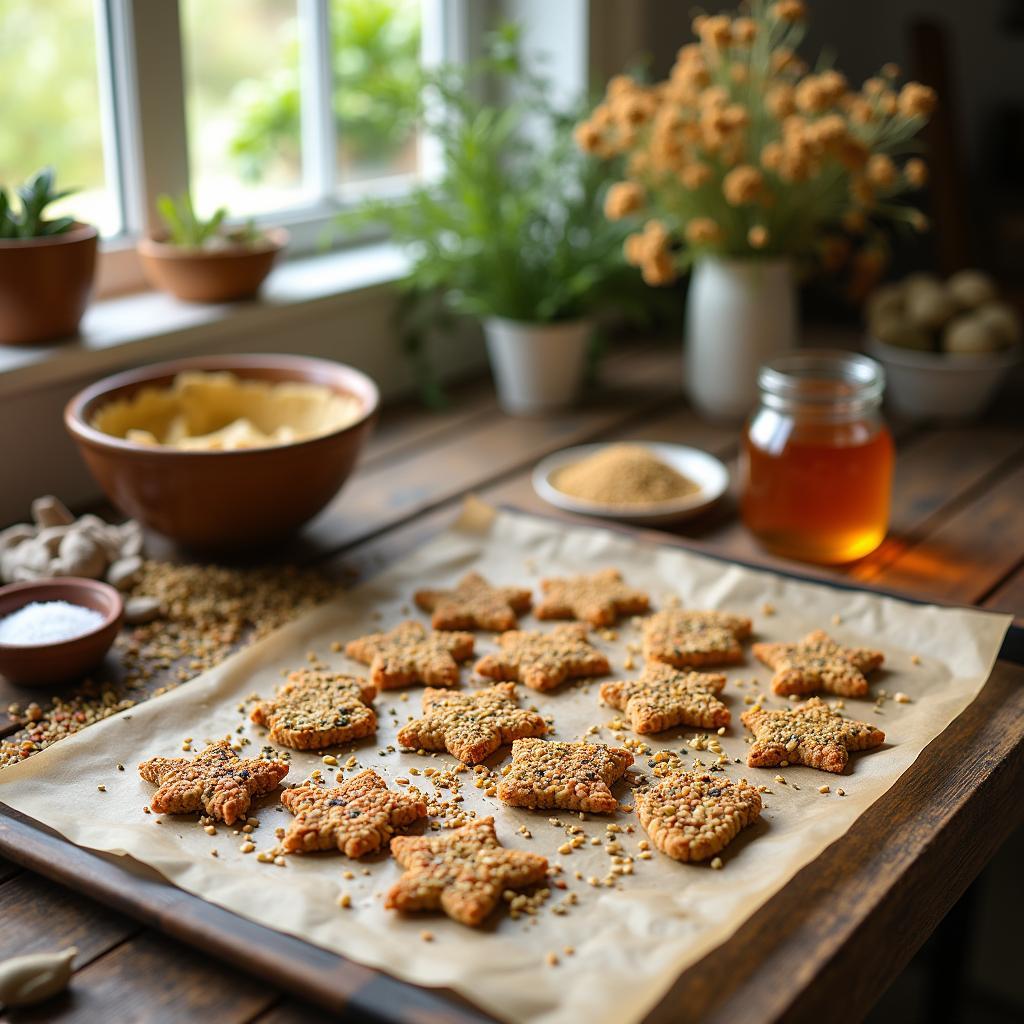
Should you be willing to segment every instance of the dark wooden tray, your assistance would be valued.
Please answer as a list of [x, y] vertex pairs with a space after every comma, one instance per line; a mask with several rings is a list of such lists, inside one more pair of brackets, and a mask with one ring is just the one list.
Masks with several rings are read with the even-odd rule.
[[[925, 751], [889, 792], [870, 808], [850, 831], [804, 869], [718, 949], [685, 972], [649, 1017], [649, 1021], [712, 1020], [730, 1021], [810, 1020], [834, 1013], [837, 991], [842, 991], [844, 1014], [856, 1019], [898, 973], [1024, 814], [1015, 795], [1024, 767], [1024, 630], [1012, 627], [995, 668], [979, 696]], [[143, 865], [77, 847], [33, 820], [0, 803], [0, 855], [138, 919], [148, 925], [353, 1020], [466, 1024], [493, 1019], [451, 992], [417, 987], [236, 915], [177, 888]], [[780, 574], [850, 590], [869, 589], [792, 573]], [[685, 548], [665, 535], [645, 534], [644, 539]]]

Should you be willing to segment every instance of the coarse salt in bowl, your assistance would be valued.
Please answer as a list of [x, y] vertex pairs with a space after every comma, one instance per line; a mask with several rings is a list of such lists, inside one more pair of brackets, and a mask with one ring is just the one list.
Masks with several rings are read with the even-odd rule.
[[100, 581], [74, 577], [61, 577], [47, 580], [14, 583], [0, 589], [0, 674], [16, 686], [35, 686], [64, 683], [80, 677], [101, 662], [115, 639], [123, 618], [123, 599], [115, 588]]

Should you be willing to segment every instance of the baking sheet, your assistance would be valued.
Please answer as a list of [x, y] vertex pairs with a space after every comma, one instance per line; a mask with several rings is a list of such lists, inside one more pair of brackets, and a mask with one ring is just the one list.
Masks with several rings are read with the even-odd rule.
[[[1010, 616], [928, 606], [792, 580], [641, 542], [624, 535], [493, 510], [473, 502], [455, 527], [391, 569], [248, 648], [188, 684], [96, 725], [0, 773], [0, 799], [81, 845], [144, 862], [182, 888], [244, 916], [414, 983], [450, 987], [495, 1016], [510, 1021], [632, 1021], [653, 1007], [679, 974], [723, 941], [800, 869], [844, 833], [978, 693], [992, 668]], [[842, 642], [882, 647], [887, 669], [875, 677], [872, 690], [909, 695], [909, 703], [846, 700], [846, 714], [877, 723], [888, 734], [884, 748], [851, 756], [851, 766], [842, 778], [804, 768], [747, 769], [745, 731], [738, 722], [745, 701], [768, 691], [769, 670], [752, 662], [726, 671], [733, 723], [719, 742], [730, 760], [725, 774], [767, 785], [763, 818], [724, 851], [724, 870], [638, 856], [644, 835], [633, 812], [603, 816], [506, 808], [462, 775], [464, 806], [495, 817], [501, 841], [547, 855], [564, 883], [533, 917], [498, 914], [480, 934], [437, 915], [399, 916], [383, 909], [383, 895], [400, 872], [383, 854], [355, 863], [332, 853], [289, 857], [284, 868], [240, 852], [243, 836], [220, 824], [212, 837], [192, 818], [143, 814], [154, 789], [133, 771], [138, 762], [154, 755], [179, 756], [186, 736], [195, 748], [227, 734], [250, 737], [247, 755], [265, 744], [265, 733], [238, 711], [251, 694], [271, 695], [284, 670], [303, 666], [311, 650], [333, 668], [362, 671], [331, 646], [418, 613], [409, 599], [416, 587], [451, 584], [472, 567], [498, 584], [619, 567], [631, 584], [649, 589], [656, 607], [678, 599], [687, 608], [719, 608], [753, 616], [757, 639], [792, 640], [819, 626]], [[342, 764], [354, 752], [359, 765], [339, 778], [370, 766], [390, 781], [407, 779], [431, 795], [430, 781], [409, 771], [455, 765], [447, 754], [427, 758], [388, 749], [400, 724], [420, 711], [418, 687], [378, 697], [378, 736], [334, 751]], [[555, 718], [554, 739], [578, 739], [599, 724], [589, 740], [619, 744], [608, 724], [620, 715], [598, 703], [598, 682], [583, 681], [543, 695], [520, 687], [522, 700]], [[634, 775], [650, 775], [655, 754], [663, 750], [713, 763], [715, 755], [693, 749], [691, 728], [643, 738], [651, 752], [636, 759]], [[594, 641], [610, 655], [614, 678], [629, 678], [643, 667], [636, 655], [632, 672], [623, 667], [640, 631], [629, 623]], [[275, 830], [291, 820], [271, 795], [257, 805], [256, 849], [273, 847]], [[634, 831], [613, 836], [633, 859], [633, 873], [606, 887], [610, 858], [604, 847], [609, 822]], [[318, 755], [293, 752], [289, 782], [302, 782], [316, 767], [331, 777]], [[582, 828], [588, 842], [568, 855], [560, 854], [568, 826]], [[632, 803], [627, 779], [615, 789], [622, 803]], [[552, 912], [571, 893], [577, 901], [564, 915]], [[493, 649], [493, 637], [479, 633], [479, 653]], [[509, 757], [505, 747], [488, 764], [497, 770]], [[342, 892], [352, 897], [349, 910], [337, 906]], [[550, 628], [526, 616], [524, 628]]]

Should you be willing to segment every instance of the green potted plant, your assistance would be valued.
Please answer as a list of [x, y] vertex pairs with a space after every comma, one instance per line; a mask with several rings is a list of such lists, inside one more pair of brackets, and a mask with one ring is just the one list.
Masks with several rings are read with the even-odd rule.
[[251, 222], [239, 228], [226, 228], [227, 210], [221, 207], [207, 220], [196, 215], [190, 196], [186, 193], [177, 201], [167, 195], [158, 196], [158, 209], [166, 231], [158, 237], [145, 237], [139, 241], [138, 250], [145, 272], [152, 284], [182, 300], [200, 302], [224, 302], [248, 298], [255, 295], [272, 268], [279, 253], [287, 244], [288, 234], [282, 229], [259, 230]]
[[19, 201], [17, 208], [5, 188], [0, 187], [0, 343], [25, 345], [41, 343], [75, 334], [89, 298], [94, 276], [98, 233], [96, 229], [69, 216], [46, 219], [46, 207], [71, 193], [55, 190], [53, 168], [43, 168], [16, 190]]
[[[349, 228], [369, 222], [386, 225], [412, 259], [407, 285], [415, 299], [406, 308], [438, 308], [431, 298], [440, 295], [442, 309], [477, 318], [482, 323], [501, 404], [511, 414], [531, 414], [564, 407], [577, 398], [596, 316], [604, 307], [623, 307], [640, 278], [621, 256], [624, 230], [601, 216], [604, 194], [613, 172], [576, 149], [571, 134], [577, 111], [556, 106], [550, 81], [527, 70], [520, 57], [517, 28], [508, 25], [492, 36], [484, 58], [467, 66], [446, 66], [424, 76], [422, 121], [442, 149], [441, 174], [399, 201], [372, 201], [340, 222]], [[506, 90], [510, 100], [499, 107], [481, 100], [498, 86]]]

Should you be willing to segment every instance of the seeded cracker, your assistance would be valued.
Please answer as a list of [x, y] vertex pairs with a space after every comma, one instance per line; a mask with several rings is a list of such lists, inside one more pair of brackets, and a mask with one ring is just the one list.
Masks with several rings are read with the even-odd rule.
[[496, 837], [493, 818], [489, 817], [474, 821], [447, 834], [418, 837], [396, 837], [391, 842], [392, 855], [407, 870], [387, 894], [385, 907], [405, 912], [441, 909], [452, 919], [468, 926], [477, 926], [483, 923], [501, 900], [504, 891], [517, 889], [539, 883], [546, 877], [548, 866], [546, 858], [537, 854], [502, 847]]
[[432, 625], [435, 629], [458, 630], [484, 629], [499, 632], [516, 628], [519, 614], [527, 612], [532, 604], [532, 595], [529, 589], [514, 587], [494, 587], [478, 573], [468, 573], [453, 590], [419, 590], [414, 595], [415, 602], [422, 609], [432, 613]]
[[459, 663], [472, 656], [474, 648], [474, 636], [466, 632], [428, 632], [416, 621], [404, 621], [387, 633], [375, 633], [351, 641], [346, 645], [345, 652], [347, 656], [370, 666], [371, 681], [378, 690], [397, 688], [420, 683], [432, 686], [457, 686], [459, 681]]
[[649, 610], [649, 596], [644, 592], [627, 586], [623, 583], [621, 574], [616, 569], [607, 569], [592, 574], [566, 578], [542, 579], [540, 584], [543, 595], [534, 612], [538, 619], [577, 619], [585, 621], [596, 627], [613, 626], [620, 616], [643, 614]]
[[749, 618], [717, 611], [698, 611], [666, 610], [655, 614], [645, 621], [643, 628], [643, 652], [645, 660], [661, 662], [679, 668], [735, 664], [743, 661], [743, 652], [740, 641], [751, 634], [752, 624]]
[[557, 742], [538, 739], [521, 739], [513, 742], [511, 770], [503, 776], [498, 788], [498, 798], [511, 806], [534, 808], [559, 808], [599, 813], [614, 813], [619, 805], [609, 787], [620, 779], [633, 762], [633, 756], [625, 749], [578, 742]]
[[361, 857], [386, 845], [397, 830], [427, 816], [427, 804], [418, 794], [389, 791], [384, 779], [371, 770], [367, 770], [335, 787], [327, 788], [308, 783], [283, 791], [280, 802], [295, 816], [281, 843], [286, 852], [308, 852], [335, 848], [352, 858]]
[[288, 765], [279, 761], [240, 758], [225, 740], [209, 746], [194, 759], [156, 757], [140, 764], [137, 768], [142, 779], [160, 786], [148, 804], [155, 813], [184, 813], [201, 811], [230, 825], [248, 813], [252, 797], [270, 793], [289, 772]]
[[865, 674], [880, 667], [885, 659], [881, 651], [864, 648], [845, 648], [836, 643], [821, 629], [808, 634], [802, 641], [794, 644], [776, 643], [755, 643], [752, 649], [755, 656], [776, 671], [771, 684], [773, 692], [779, 695], [815, 693], [820, 690], [848, 697], [863, 697], [868, 695], [869, 689]]
[[657, 849], [668, 856], [680, 861], [701, 861], [713, 856], [730, 843], [742, 829], [754, 823], [760, 815], [762, 804], [761, 797], [755, 787], [745, 782], [735, 784], [722, 775], [712, 775], [695, 772], [684, 772], [671, 776], [644, 792], [638, 793], [636, 803], [639, 820]]
[[304, 669], [290, 674], [274, 699], [257, 704], [250, 715], [253, 722], [269, 727], [269, 738], [274, 742], [299, 750], [318, 749], [336, 745], [373, 734], [377, 724], [376, 714], [368, 705], [376, 694], [376, 689], [360, 678]]
[[752, 767], [772, 767], [786, 761], [834, 773], [842, 773], [848, 762], [848, 752], [877, 747], [885, 741], [885, 733], [870, 724], [845, 718], [815, 696], [797, 708], [768, 711], [756, 705], [741, 715], [742, 722], [755, 736], [748, 754], [748, 765]]
[[568, 679], [601, 675], [611, 670], [606, 656], [587, 641], [588, 627], [581, 622], [557, 627], [548, 633], [525, 631], [509, 631], [502, 634], [498, 640], [501, 651], [485, 656], [476, 663], [475, 670], [479, 675], [498, 680], [518, 680], [534, 690], [543, 691], [554, 689]]
[[602, 683], [600, 689], [601, 701], [628, 714], [633, 731], [643, 734], [660, 732], [681, 725], [703, 728], [716, 728], [727, 726], [731, 719], [730, 711], [717, 696], [725, 686], [726, 680], [722, 675], [693, 672], [682, 672], [664, 664], [649, 662], [637, 679]]
[[539, 713], [518, 707], [515, 683], [506, 682], [467, 693], [427, 688], [422, 696], [424, 716], [403, 726], [398, 733], [398, 741], [404, 747], [413, 749], [446, 750], [466, 764], [474, 765], [482, 762], [501, 746], [520, 738], [544, 736], [547, 731], [547, 723]]

